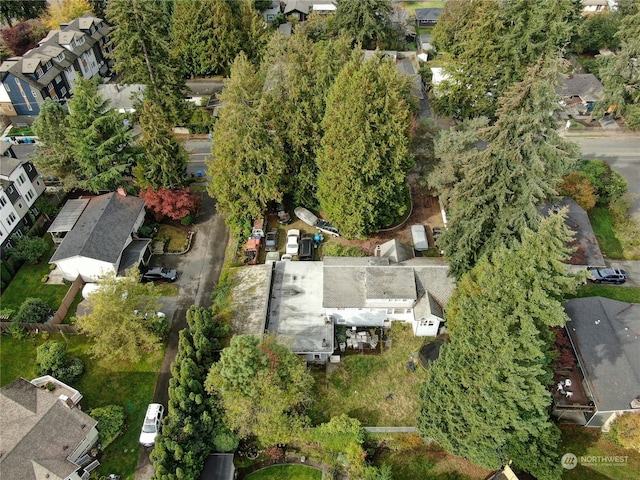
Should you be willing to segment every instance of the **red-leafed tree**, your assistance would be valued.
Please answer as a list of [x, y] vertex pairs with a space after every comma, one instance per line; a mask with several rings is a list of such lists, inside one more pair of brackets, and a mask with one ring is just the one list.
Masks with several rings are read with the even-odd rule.
[[155, 192], [152, 187], [148, 187], [140, 191], [139, 195], [145, 202], [146, 208], [152, 211], [156, 220], [159, 221], [166, 217], [175, 220], [180, 220], [190, 214], [194, 214], [198, 209], [201, 203], [201, 197], [189, 188], [184, 188], [176, 190], [168, 189], [161, 187]]
[[46, 33], [46, 29], [42, 23], [37, 20], [29, 20], [17, 24], [11, 28], [4, 28], [1, 32], [2, 40], [9, 50], [16, 56], [21, 56], [27, 51], [36, 46], [39, 40], [43, 38]]

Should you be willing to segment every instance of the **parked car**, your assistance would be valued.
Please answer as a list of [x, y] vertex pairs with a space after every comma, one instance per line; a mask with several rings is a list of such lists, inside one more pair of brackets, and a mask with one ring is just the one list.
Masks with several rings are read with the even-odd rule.
[[164, 408], [162, 404], [153, 403], [148, 406], [139, 439], [140, 444], [145, 447], [150, 447], [154, 445], [156, 437], [160, 431], [164, 412]]
[[313, 235], [311, 234], [303, 234], [300, 243], [299, 260], [313, 260], [313, 253], [314, 247], [313, 242], [314, 244]]
[[273, 229], [266, 233], [265, 247], [265, 251], [270, 252], [277, 251], [278, 247], [277, 248], [278, 240], [278, 229]]
[[318, 217], [307, 209], [303, 207], [296, 207], [294, 210], [294, 214], [301, 220], [308, 225], [314, 227], [318, 222]]
[[177, 280], [178, 276], [176, 269], [168, 269], [164, 267], [153, 267], [143, 272], [141, 280], [144, 282], [173, 282]]
[[299, 245], [300, 231], [297, 229], [290, 229], [287, 233], [286, 254], [294, 255], [298, 255]]
[[275, 210], [278, 220], [281, 225], [286, 225], [291, 223], [291, 216], [282, 203], [276, 202], [274, 208], [274, 212]]
[[414, 248], [417, 252], [427, 251], [429, 248], [428, 238], [426, 234], [426, 231], [423, 225], [412, 225], [411, 230]]
[[589, 273], [590, 279], [595, 283], [608, 283], [621, 284], [625, 283], [627, 279], [627, 275], [625, 270], [615, 268], [607, 267], [596, 267], [590, 266], [586, 268]]
[[247, 265], [256, 265], [258, 262], [261, 248], [262, 248], [262, 237], [251, 237], [247, 242], [245, 246], [244, 253], [244, 258], [243, 262]]

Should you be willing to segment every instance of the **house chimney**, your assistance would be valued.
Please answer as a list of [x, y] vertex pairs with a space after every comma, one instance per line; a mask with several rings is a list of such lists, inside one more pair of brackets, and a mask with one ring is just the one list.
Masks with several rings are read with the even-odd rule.
[[122, 196], [125, 197], [127, 196], [127, 194], [124, 188], [125, 187], [118, 187], [117, 189], [117, 193]]

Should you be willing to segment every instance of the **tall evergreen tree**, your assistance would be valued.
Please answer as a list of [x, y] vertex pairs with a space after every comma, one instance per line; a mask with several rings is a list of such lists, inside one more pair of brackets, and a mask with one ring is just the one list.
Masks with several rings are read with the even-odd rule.
[[78, 165], [71, 151], [67, 140], [68, 126], [68, 112], [60, 103], [48, 98], [44, 100], [40, 108], [40, 113], [34, 122], [33, 129], [39, 140], [36, 146], [36, 153], [33, 159], [35, 166], [43, 175], [56, 177], [61, 181], [65, 189], [72, 189], [76, 183], [76, 176]]
[[153, 0], [110, 0], [107, 7], [108, 22], [113, 26], [111, 33], [113, 49], [110, 55], [115, 61], [114, 70], [119, 74], [123, 83], [142, 83], [147, 85], [146, 96], [151, 100], [161, 105], [174, 124], [181, 123], [185, 107], [184, 100], [185, 82], [177, 62], [170, 54], [170, 16], [166, 4], [172, 3]]
[[640, 1], [636, 1], [633, 5], [628, 7], [628, 14], [623, 17], [619, 31], [616, 35], [621, 44], [620, 49], [613, 55], [600, 57], [601, 66], [599, 71], [605, 90], [604, 98], [598, 107], [601, 113], [608, 110], [625, 117], [627, 124], [636, 129], [640, 129], [640, 68], [638, 68], [638, 58], [640, 58]]
[[154, 479], [159, 480], [196, 479], [200, 476], [205, 459], [214, 449], [215, 436], [231, 433], [224, 427], [217, 396], [208, 394], [203, 387], [208, 370], [215, 360], [215, 352], [221, 349], [220, 338], [226, 334], [226, 330], [216, 320], [211, 310], [192, 306], [187, 312], [186, 317], [189, 328], [181, 330], [176, 358], [171, 366], [172, 377], [169, 383], [169, 393], [168, 416], [151, 455], [155, 470]]
[[98, 79], [88, 80], [79, 77], [74, 84], [74, 96], [69, 102], [69, 111], [67, 137], [72, 156], [79, 166], [76, 174], [79, 178], [79, 186], [96, 193], [105, 190], [112, 190], [123, 183], [122, 174], [139, 160], [139, 149], [131, 145], [132, 135], [123, 122], [125, 116], [108, 107], [109, 102], [101, 97], [98, 92]]
[[231, 75], [220, 97], [224, 107], [221, 111], [214, 133], [213, 154], [208, 163], [212, 181], [208, 188], [209, 194], [217, 199], [219, 209], [227, 215], [227, 222], [238, 239], [248, 232], [252, 219], [261, 217], [269, 201], [282, 197], [283, 175], [286, 169], [286, 163], [280, 138], [263, 120], [259, 107], [264, 82], [244, 54], [240, 54], [235, 60], [231, 70]]
[[408, 195], [406, 176], [413, 164], [409, 149], [409, 131], [411, 127], [413, 106], [411, 94], [411, 85], [407, 77], [400, 75], [393, 63], [377, 55], [365, 61], [361, 61], [360, 52], [356, 52], [353, 59], [342, 69], [330, 91], [323, 123], [324, 134], [317, 160], [319, 168], [318, 181], [318, 197], [321, 207], [332, 222], [348, 237], [363, 237], [382, 227], [387, 226], [406, 211]]
[[[580, 156], [577, 146], [561, 138], [557, 132], [555, 122], [550, 114], [559, 108], [554, 91], [557, 80], [557, 64], [547, 65], [541, 61], [529, 70], [525, 80], [514, 85], [506, 93], [501, 102], [496, 123], [480, 132], [480, 138], [488, 143], [485, 149], [465, 152], [468, 158], [460, 162], [465, 170], [457, 173], [461, 181], [451, 189], [448, 199], [444, 199], [451, 225], [442, 235], [441, 241], [451, 266], [451, 272], [457, 278], [472, 268], [483, 255], [489, 254], [501, 244], [520, 239], [526, 228], [536, 229], [540, 219], [538, 209], [541, 202], [552, 194], [561, 177]], [[443, 156], [439, 150], [436, 156]]]
[[325, 110], [327, 92], [342, 66], [347, 62], [351, 55], [351, 48], [346, 38], [341, 38], [336, 41], [325, 41], [314, 43], [304, 36], [297, 33], [285, 40], [274, 36], [267, 49], [266, 57], [270, 60], [262, 64], [265, 86], [260, 106], [266, 120], [282, 140], [285, 153], [287, 157], [287, 169], [284, 176], [285, 190], [291, 193], [296, 204], [316, 206], [315, 194], [317, 174], [316, 155], [323, 132], [321, 125]]
[[448, 308], [448, 328], [451, 341], [442, 348], [440, 357], [430, 366], [427, 379], [421, 390], [418, 429], [424, 437], [433, 439], [451, 453], [469, 458], [473, 463], [492, 469], [499, 468], [512, 460], [518, 468], [528, 471], [541, 480], [560, 479], [561, 471], [558, 449], [559, 431], [547, 416], [552, 397], [547, 387], [552, 380], [550, 347], [553, 341], [550, 327], [564, 324], [567, 318], [559, 299], [574, 288], [578, 280], [567, 273], [566, 267], [562, 262], [570, 255], [566, 246], [571, 237], [562, 213], [543, 220], [538, 231], [524, 230], [521, 242], [515, 242], [511, 249], [503, 245], [462, 278]]
[[236, 17], [237, 28], [240, 35], [240, 47], [247, 57], [254, 65], [258, 65], [261, 61], [264, 49], [268, 42], [272, 32], [267, 26], [262, 16], [255, 8], [253, 0], [240, 0], [240, 5]]
[[176, 0], [174, 8], [172, 26], [172, 34], [173, 54], [179, 58], [186, 73], [192, 76], [207, 76], [228, 73], [233, 60], [240, 49], [240, 34], [236, 29], [235, 20], [229, 3], [225, 0]]
[[13, 19], [24, 20], [32, 19], [36, 18], [46, 10], [47, 6], [47, 0], [0, 0], [0, 15], [11, 29], [12, 25]]
[[434, 108], [439, 112], [459, 118], [469, 118], [481, 115], [493, 116], [498, 106], [498, 99], [512, 84], [525, 78], [526, 71], [541, 58], [557, 56], [575, 33], [580, 20], [580, 0], [544, 0], [534, 3], [524, 0], [457, 0], [446, 5], [442, 20], [434, 29], [434, 41], [438, 48], [446, 50], [449, 55], [446, 70], [450, 77], [446, 82], [446, 94], [435, 99]]
[[392, 34], [391, 17], [393, 13], [393, 8], [390, 0], [341, 0], [338, 4], [335, 16], [334, 27], [349, 36], [364, 48], [383, 48], [391, 40]]
[[183, 145], [173, 135], [170, 125], [160, 106], [154, 104], [145, 99], [142, 103], [140, 119], [141, 135], [138, 145], [141, 149], [143, 157], [134, 169], [134, 173], [139, 187], [152, 186], [155, 190], [159, 187], [176, 188], [184, 186], [187, 179], [186, 172], [189, 156]]

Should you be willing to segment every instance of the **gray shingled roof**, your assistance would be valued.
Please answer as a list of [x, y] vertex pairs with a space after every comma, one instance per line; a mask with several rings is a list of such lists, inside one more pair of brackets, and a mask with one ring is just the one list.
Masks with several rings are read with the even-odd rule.
[[372, 257], [357, 258], [326, 257], [324, 261], [323, 308], [365, 308], [366, 300], [377, 298], [419, 299], [428, 292], [435, 300], [441, 308], [446, 305], [455, 287], [453, 280], [448, 276], [449, 268], [445, 262], [424, 258], [414, 259], [398, 264], [390, 264], [388, 258]]
[[111, 193], [92, 198], [71, 231], [65, 237], [51, 259], [50, 263], [77, 256], [95, 259], [114, 264], [120, 256], [133, 230], [134, 225], [144, 207], [144, 200], [133, 196], [124, 196], [117, 193]]
[[0, 470], [4, 479], [37, 480], [47, 478], [51, 480], [63, 479], [78, 470], [78, 466], [66, 459], [81, 442], [98, 422], [77, 408], [69, 408], [58, 399], [56, 393], [38, 388], [24, 379], [19, 379], [0, 389]]
[[441, 15], [444, 10], [443, 8], [415, 8], [415, 14], [416, 20], [421, 21], [437, 21]]
[[8, 178], [14, 170], [20, 166], [23, 162], [23, 160], [7, 157], [2, 156], [0, 159], [0, 176], [6, 177]]
[[640, 304], [634, 304], [598, 297], [589, 297], [569, 300], [564, 306], [571, 321], [567, 322], [566, 328], [577, 351], [587, 381], [594, 396], [594, 401], [599, 411], [613, 411], [630, 409], [630, 402], [635, 398], [640, 397]]
[[560, 85], [557, 91], [558, 95], [565, 97], [578, 96], [584, 101], [594, 102], [599, 101], [603, 98], [603, 94], [604, 88], [601, 82], [592, 74], [572, 74], [562, 78]]

